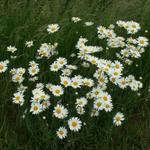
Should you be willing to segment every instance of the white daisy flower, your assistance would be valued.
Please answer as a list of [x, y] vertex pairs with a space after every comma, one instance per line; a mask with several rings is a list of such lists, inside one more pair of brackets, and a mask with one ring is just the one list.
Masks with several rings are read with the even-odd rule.
[[100, 99], [98, 99], [94, 101], [94, 107], [93, 105], [94, 109], [95, 109], [99, 111], [104, 109], [104, 105], [102, 104], [104, 104], [102, 100]]
[[68, 115], [68, 111], [63, 105], [57, 104], [54, 108], [53, 112], [54, 116], [60, 119], [63, 119], [67, 117]]
[[88, 102], [86, 98], [82, 97], [81, 98], [77, 98], [76, 101], [76, 103], [74, 103], [78, 106], [76, 107], [85, 107], [83, 106], [87, 105]]
[[33, 46], [33, 41], [26, 41], [25, 43], [26, 47], [28, 47], [29, 48]]
[[80, 21], [82, 20], [78, 17], [72, 17], [71, 21], [72, 20], [75, 24], [76, 23]]
[[11, 45], [7, 47], [7, 51], [13, 53], [18, 50], [17, 49], [17, 48], [13, 46], [11, 46]]
[[77, 117], [72, 117], [72, 118], [68, 120], [68, 124], [70, 129], [71, 130], [75, 132], [78, 132], [81, 128], [82, 124], [81, 120]]
[[5, 72], [8, 68], [9, 61], [7, 60], [3, 61], [0, 61], [0, 73], [1, 73]]
[[67, 129], [64, 127], [60, 127], [56, 132], [57, 136], [61, 139], [62, 139], [66, 138], [67, 134]]
[[40, 114], [38, 113], [42, 112], [42, 105], [39, 103], [32, 103], [31, 106], [30, 112], [32, 112], [32, 114]]
[[147, 47], [149, 45], [148, 40], [147, 38], [143, 37], [139, 37], [137, 40], [139, 46], [142, 47]]
[[14, 93], [13, 102], [13, 103], [18, 104], [21, 106], [23, 105], [24, 101], [24, 96], [22, 92], [16, 92], [18, 93]]
[[58, 24], [52, 24], [48, 25], [48, 26], [47, 30], [49, 34], [57, 32], [59, 29], [60, 28]]
[[113, 123], [117, 126], [119, 126], [123, 123], [121, 122], [125, 120], [123, 113], [119, 112], [114, 116], [113, 121]]
[[90, 21], [89, 22], [85, 22], [85, 25], [87, 26], [91, 26], [95, 23]]
[[63, 88], [61, 87], [63, 86], [55, 85], [57, 86], [53, 85], [51, 91], [54, 96], [61, 96], [64, 92]]
[[64, 76], [60, 76], [61, 83], [60, 81], [60, 83], [66, 87], [70, 86], [71, 81], [69, 77]]

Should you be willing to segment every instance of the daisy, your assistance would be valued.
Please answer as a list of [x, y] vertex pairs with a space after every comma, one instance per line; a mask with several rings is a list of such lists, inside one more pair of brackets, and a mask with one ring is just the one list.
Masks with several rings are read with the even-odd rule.
[[94, 107], [93, 105], [94, 109], [95, 109], [99, 111], [99, 110], [103, 110], [104, 109], [103, 105], [103, 101], [100, 99], [98, 99], [94, 101]]
[[125, 118], [124, 117], [123, 113], [119, 112], [114, 116], [113, 121], [113, 122], [116, 126], [120, 126], [122, 124], [122, 120], [123, 122]]
[[58, 24], [52, 24], [48, 25], [48, 26], [47, 30], [49, 34], [57, 32], [59, 29], [60, 28]]
[[61, 83], [60, 81], [60, 83], [66, 87], [70, 86], [71, 81], [69, 77], [64, 76], [60, 76]]
[[32, 103], [31, 106], [30, 112], [32, 112], [32, 114], [40, 114], [38, 113], [42, 112], [42, 105], [39, 103]]
[[18, 83], [22, 83], [24, 79], [25, 78], [20, 75], [16, 74], [12, 76], [12, 81]]
[[68, 124], [70, 129], [71, 130], [75, 132], [78, 132], [81, 128], [82, 124], [81, 120], [77, 117], [72, 117], [72, 118], [68, 120]]
[[68, 115], [68, 111], [63, 105], [57, 104], [54, 108], [53, 112], [54, 116], [60, 119], [63, 119], [67, 117]]
[[144, 37], [139, 37], [137, 40], [139, 46], [142, 47], [147, 47], [149, 43], [148, 44], [148, 39]]
[[92, 26], [94, 23], [90, 21], [89, 22], [85, 22], [85, 25], [88, 26]]
[[74, 103], [78, 106], [76, 107], [83, 107], [88, 104], [86, 103], [88, 102], [86, 98], [82, 97], [77, 99], [76, 98], [76, 103]]
[[33, 41], [26, 41], [25, 45], [27, 45], [25, 46], [29, 48], [33, 46]]
[[31, 76], [33, 76], [39, 73], [40, 70], [39, 67], [29, 67], [28, 71]]
[[64, 58], [60, 57], [56, 60], [58, 64], [62, 67], [67, 64], [67, 60]]
[[64, 92], [63, 88], [61, 87], [63, 86], [55, 85], [57, 86], [53, 85], [51, 91], [54, 96], [61, 96]]
[[23, 105], [24, 101], [24, 94], [23, 96], [22, 92], [16, 92], [18, 93], [14, 93], [13, 102], [13, 103], [18, 104], [21, 106]]
[[0, 61], [0, 73], [1, 73], [5, 72], [8, 68], [8, 66], [7, 66], [9, 62], [10, 61], [6, 60], [4, 61]]
[[103, 106], [105, 111], [107, 112], [111, 112], [113, 108], [113, 106], [111, 102], [106, 102], [106, 104], [105, 102]]
[[14, 53], [16, 51], [18, 51], [16, 50], [18, 49], [13, 46], [8, 46], [7, 49], [8, 52]]
[[55, 72], [59, 71], [62, 67], [61, 65], [56, 62], [55, 62], [51, 65], [50, 66], [50, 70]]
[[76, 89], [76, 88], [80, 88], [82, 84], [82, 80], [76, 77], [75, 77], [71, 79], [71, 86]]
[[71, 21], [72, 20], [75, 24], [76, 23], [80, 21], [82, 20], [78, 17], [72, 17]]
[[84, 108], [82, 107], [76, 107], [77, 112], [79, 115], [83, 115], [85, 112]]
[[67, 134], [67, 129], [64, 127], [60, 127], [56, 132], [57, 136], [61, 139], [62, 139], [66, 138]]
[[92, 79], [84, 78], [83, 80], [82, 78], [83, 85], [90, 87], [92, 87], [94, 85], [94, 81]]

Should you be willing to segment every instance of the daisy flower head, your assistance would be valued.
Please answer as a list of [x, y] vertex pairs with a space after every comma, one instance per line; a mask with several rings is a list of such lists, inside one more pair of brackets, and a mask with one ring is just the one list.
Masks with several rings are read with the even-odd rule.
[[56, 58], [58, 59], [56, 60], [58, 64], [62, 67], [67, 64], [67, 59], [62, 57], [58, 57], [60, 58]]
[[13, 102], [13, 103], [18, 104], [21, 106], [24, 104], [24, 96], [22, 92], [16, 92], [18, 93], [14, 93]]
[[7, 51], [13, 53], [15, 53], [16, 50], [17, 52], [17, 48], [13, 46], [12, 47], [11, 45], [7, 47]]
[[125, 120], [123, 113], [119, 112], [117, 113], [116, 114], [113, 119], [113, 123], [117, 126], [119, 126], [123, 123], [121, 122]]
[[95, 23], [91, 21], [89, 21], [84, 23], [86, 24], [84, 25], [89, 26], [91, 26]]
[[69, 77], [65, 76], [60, 76], [60, 82], [63, 86], [67, 87], [70, 86], [71, 81]]
[[9, 60], [4, 60], [6, 61], [0, 61], [0, 73], [1, 73], [5, 72], [8, 68]]
[[29, 48], [33, 46], [33, 41], [26, 41], [25, 44], [27, 48]]
[[62, 140], [62, 139], [66, 138], [67, 134], [67, 129], [64, 127], [60, 127], [56, 132], [57, 136]]
[[57, 104], [54, 108], [53, 113], [56, 118], [63, 119], [67, 117], [68, 115], [68, 111], [63, 105]]
[[104, 102], [100, 99], [98, 99], [94, 101], [94, 106], [93, 107], [94, 109], [99, 111], [104, 109], [104, 104], [103, 106]]
[[76, 107], [85, 107], [83, 106], [87, 105], [88, 102], [86, 98], [84, 97], [80, 97], [82, 98], [78, 98], [76, 99], [76, 103], [74, 103], [78, 106]]
[[48, 25], [48, 26], [47, 30], [49, 34], [51, 34], [57, 32], [59, 29], [60, 28], [58, 24], [52, 24]]
[[71, 80], [71, 86], [76, 89], [76, 88], [80, 88], [82, 84], [82, 79], [77, 77], [73, 77]]
[[71, 21], [72, 19], [72, 22], [76, 23], [81, 21], [82, 20], [78, 17], [72, 17]]
[[54, 96], [59, 96], [63, 95], [64, 91], [62, 87], [63, 86], [57, 85], [53, 85], [51, 91]]
[[147, 47], [149, 44], [148, 39], [144, 37], [138, 37], [137, 41], [139, 46], [142, 47]]
[[42, 112], [42, 105], [39, 103], [32, 103], [31, 106], [30, 112], [32, 112], [32, 114], [40, 114], [38, 113]]
[[78, 132], [81, 128], [82, 124], [81, 120], [77, 117], [72, 117], [72, 118], [68, 120], [68, 124], [71, 131]]

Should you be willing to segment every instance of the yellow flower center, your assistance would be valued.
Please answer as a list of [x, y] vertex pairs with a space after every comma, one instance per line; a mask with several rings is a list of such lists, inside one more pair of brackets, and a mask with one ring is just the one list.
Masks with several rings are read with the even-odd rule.
[[20, 96], [16, 96], [16, 101], [19, 101], [20, 100]]
[[104, 96], [103, 99], [105, 101], [109, 100], [108, 99], [107, 96]]
[[72, 122], [72, 126], [75, 127], [77, 126], [77, 122], [73, 121], [75, 122]]
[[64, 132], [63, 131], [59, 131], [60, 136], [61, 135], [64, 135]]
[[57, 108], [56, 111], [57, 114], [60, 114], [61, 113], [61, 109], [59, 108]]
[[2, 67], [4, 66], [0, 64], [0, 70], [3, 70], [4, 67]]
[[33, 109], [35, 111], [39, 110], [38, 109], [38, 106], [34, 106]]
[[60, 93], [60, 90], [58, 89], [54, 91], [58, 94]]

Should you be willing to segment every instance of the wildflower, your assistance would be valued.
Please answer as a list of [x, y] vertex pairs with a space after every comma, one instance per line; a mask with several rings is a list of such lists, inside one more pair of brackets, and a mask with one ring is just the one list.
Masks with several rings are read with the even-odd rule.
[[27, 45], [25, 46], [29, 48], [33, 46], [33, 41], [26, 41], [25, 45]]
[[71, 130], [75, 132], [78, 132], [81, 128], [82, 124], [81, 120], [77, 117], [72, 117], [72, 118], [68, 120], [68, 124], [70, 129]]
[[16, 50], [18, 49], [13, 46], [8, 46], [7, 49], [8, 52], [14, 53], [16, 51], [18, 51]]
[[54, 116], [60, 119], [63, 119], [67, 117], [68, 115], [68, 110], [62, 105], [57, 104], [54, 109], [53, 112]]
[[59, 29], [60, 28], [58, 24], [52, 24], [48, 25], [48, 26], [47, 30], [49, 34], [51, 34], [57, 32]]
[[67, 129], [64, 127], [60, 127], [56, 132], [57, 136], [61, 139], [62, 139], [66, 138], [67, 134]]
[[61, 96], [64, 92], [63, 88], [61, 87], [63, 86], [55, 85], [57, 86], [53, 85], [51, 91], [54, 96]]
[[124, 117], [123, 113], [119, 112], [114, 116], [113, 121], [113, 122], [116, 126], [120, 126], [122, 124], [122, 120], [123, 122], [125, 118]]
[[31, 107], [30, 112], [32, 112], [32, 114], [40, 114], [38, 113], [42, 112], [42, 105], [39, 103], [32, 103]]
[[0, 73], [1, 73], [5, 72], [8, 68], [9, 60], [4, 60], [6, 61], [0, 61]]

